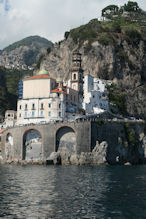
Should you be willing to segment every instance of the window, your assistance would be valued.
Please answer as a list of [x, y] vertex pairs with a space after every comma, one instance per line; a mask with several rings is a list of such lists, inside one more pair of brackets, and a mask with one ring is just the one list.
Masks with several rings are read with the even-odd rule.
[[61, 112], [59, 112], [59, 117], [61, 117]]
[[35, 108], [35, 104], [33, 102], [32, 106], [32, 110], [36, 109]]
[[48, 116], [51, 116], [51, 112], [48, 112]]
[[80, 80], [82, 80], [82, 74], [80, 72]]
[[44, 107], [43, 103], [41, 103], [41, 109], [45, 108]]
[[40, 115], [43, 116], [43, 111], [42, 112], [41, 110]]
[[73, 74], [73, 79], [76, 80], [76, 74]]
[[21, 109], [21, 104], [19, 107], [20, 111]]
[[25, 116], [26, 119], [27, 115], [27, 113], [26, 111], [24, 116]]
[[74, 103], [76, 101], [76, 97], [74, 95]]
[[61, 108], [61, 104], [59, 104], [59, 110]]
[[19, 117], [21, 117], [21, 113], [20, 112]]
[[58, 98], [60, 95], [58, 92], [57, 94]]
[[27, 110], [27, 104], [25, 104], [25, 110]]
[[10, 117], [10, 114], [8, 114], [8, 117]]
[[35, 113], [33, 110], [32, 115], [33, 118], [35, 114]]
[[51, 103], [49, 103], [48, 106], [48, 108], [51, 108]]

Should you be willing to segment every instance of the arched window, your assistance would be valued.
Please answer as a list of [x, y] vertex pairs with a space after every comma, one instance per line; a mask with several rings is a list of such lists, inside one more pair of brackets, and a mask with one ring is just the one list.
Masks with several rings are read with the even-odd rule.
[[73, 79], [76, 80], [76, 74], [73, 74]]

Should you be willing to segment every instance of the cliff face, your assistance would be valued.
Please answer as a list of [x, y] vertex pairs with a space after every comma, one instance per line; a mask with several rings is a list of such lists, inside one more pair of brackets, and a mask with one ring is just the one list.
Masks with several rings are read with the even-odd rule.
[[47, 164], [55, 163], [53, 164], [71, 165], [69, 164], [76, 165], [88, 165], [111, 164], [146, 164], [146, 127], [144, 123], [107, 123], [101, 124], [93, 122], [91, 124], [91, 144], [92, 144], [90, 152], [82, 152], [79, 154], [75, 153], [71, 153], [71, 151], [67, 150], [62, 151], [54, 152], [49, 156]]
[[[90, 74], [99, 78], [107, 80], [112, 80], [121, 91], [125, 97], [125, 104], [127, 112], [132, 115], [137, 115], [143, 117], [146, 115], [146, 99], [145, 95], [146, 67], [146, 58], [145, 53], [146, 49], [145, 38], [145, 34], [142, 29], [136, 30], [135, 34], [132, 39], [132, 35], [134, 32], [132, 29], [130, 34], [123, 29], [114, 31], [108, 29], [108, 33], [105, 26], [103, 30], [102, 24], [94, 20], [88, 24], [77, 29], [71, 30], [67, 39], [57, 44], [55, 44], [50, 53], [45, 56], [42, 60], [40, 64], [40, 68], [48, 70], [51, 76], [56, 78], [69, 79], [70, 75], [71, 64], [72, 56], [73, 51], [78, 50], [82, 55], [82, 66], [84, 70], [84, 74]], [[87, 35], [87, 31], [93, 33]]]

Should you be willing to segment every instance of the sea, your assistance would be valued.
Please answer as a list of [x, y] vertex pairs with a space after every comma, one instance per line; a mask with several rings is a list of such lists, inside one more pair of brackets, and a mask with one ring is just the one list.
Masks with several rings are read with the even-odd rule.
[[134, 219], [141, 219], [146, 218], [146, 166], [142, 165], [132, 166], [39, 166], [28, 165], [24, 166], [0, 166], [0, 218], [13, 219], [83, 219], [100, 219], [104, 218], [111, 219], [109, 218], [121, 219], [125, 218]]

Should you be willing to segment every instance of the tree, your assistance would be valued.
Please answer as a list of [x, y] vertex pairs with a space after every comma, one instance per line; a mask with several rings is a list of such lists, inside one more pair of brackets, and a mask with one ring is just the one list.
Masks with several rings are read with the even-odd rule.
[[102, 10], [102, 16], [108, 15], [111, 14], [117, 14], [117, 13], [119, 9], [120, 8], [116, 5], [110, 5], [106, 7]]
[[66, 31], [64, 35], [64, 37], [67, 41], [68, 35], [69, 37], [70, 32]]
[[137, 2], [128, 1], [128, 3], [124, 5], [124, 10], [130, 12], [138, 11], [140, 9]]

